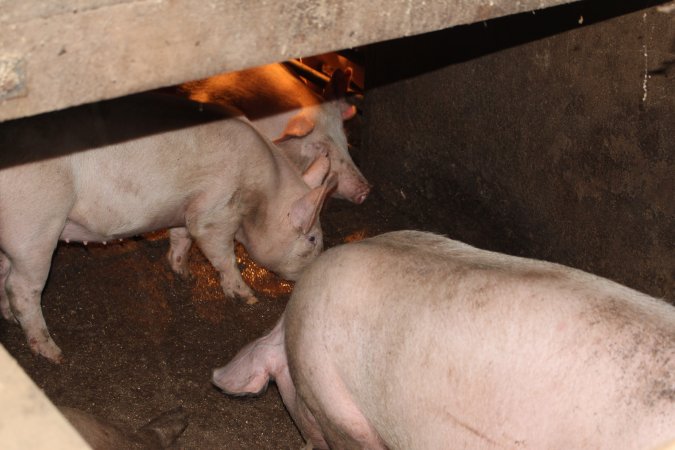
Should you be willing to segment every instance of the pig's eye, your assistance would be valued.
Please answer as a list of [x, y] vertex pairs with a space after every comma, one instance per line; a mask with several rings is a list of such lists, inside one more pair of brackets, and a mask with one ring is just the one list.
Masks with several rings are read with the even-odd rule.
[[311, 243], [315, 243], [316, 241], [316, 237], [314, 235], [310, 235], [308, 238], [309, 242]]

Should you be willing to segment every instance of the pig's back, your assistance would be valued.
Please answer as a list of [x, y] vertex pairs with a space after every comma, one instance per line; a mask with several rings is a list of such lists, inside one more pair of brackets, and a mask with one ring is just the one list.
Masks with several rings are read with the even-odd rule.
[[[185, 204], [194, 194], [208, 190], [217, 190], [225, 196], [264, 172], [276, 173], [277, 158], [272, 154], [266, 140], [246, 121], [231, 117], [228, 112], [215, 106], [203, 105], [173, 96], [158, 94], [143, 94], [77, 107], [62, 111], [0, 124], [0, 142], [6, 149], [0, 156], [0, 188], [7, 202], [26, 185], [36, 192], [46, 192], [68, 210], [68, 219], [103, 237], [119, 237], [165, 227], [182, 225]], [[0, 207], [11, 208], [2, 200]]]
[[289, 121], [303, 109], [306, 116], [314, 120], [321, 100], [312, 90], [291, 73], [283, 64], [277, 63], [239, 71], [221, 74], [202, 80], [185, 83], [178, 88], [192, 99], [200, 102], [216, 104], [237, 109], [255, 123], [256, 128], [268, 138], [274, 140], [281, 137]]
[[321, 100], [308, 87], [292, 74], [281, 63], [276, 63], [245, 70], [220, 74], [203, 80], [185, 83], [178, 88], [192, 99], [204, 103], [214, 103], [234, 107], [242, 111], [249, 119], [254, 120], [319, 104]]
[[561, 266], [482, 251], [428, 233], [396, 232], [328, 251], [299, 282], [288, 310], [289, 319], [303, 309], [297, 345], [302, 341], [303, 357], [297, 364], [310, 360], [312, 350], [325, 364], [327, 347], [337, 350], [327, 358], [346, 385], [357, 405], [391, 448], [447, 448], [448, 442], [455, 442], [458, 448], [570, 448], [615, 447], [636, 448], [648, 442], [642, 436], [651, 434], [656, 445], [668, 430], [675, 430], [674, 381], [671, 374], [675, 371], [675, 315], [673, 307], [601, 278]]

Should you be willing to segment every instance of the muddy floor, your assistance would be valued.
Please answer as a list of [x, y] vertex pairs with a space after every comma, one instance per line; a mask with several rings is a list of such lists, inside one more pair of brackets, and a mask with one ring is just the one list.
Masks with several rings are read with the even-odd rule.
[[[220, 288], [215, 272], [197, 249], [192, 249], [190, 266], [194, 279], [186, 281], [173, 275], [165, 258], [168, 248], [165, 233], [106, 245], [60, 244], [55, 254], [49, 279], [43, 295], [43, 311], [52, 334], [67, 358], [62, 365], [54, 365], [30, 353], [19, 326], [0, 321], [0, 341], [55, 404], [78, 408], [129, 430], [134, 430], [162, 412], [183, 405], [190, 423], [174, 448], [280, 449], [301, 447], [303, 441], [285, 409], [274, 384], [259, 398], [229, 398], [213, 387], [209, 381], [212, 369], [223, 365], [244, 345], [272, 327], [284, 309], [292, 286], [261, 271], [242, 258], [241, 264], [245, 277], [255, 288], [260, 302], [250, 305], [225, 297]], [[357, 206], [333, 199], [322, 219], [328, 247], [388, 230], [412, 227], [410, 219], [383, 205], [376, 191], [364, 205]]]

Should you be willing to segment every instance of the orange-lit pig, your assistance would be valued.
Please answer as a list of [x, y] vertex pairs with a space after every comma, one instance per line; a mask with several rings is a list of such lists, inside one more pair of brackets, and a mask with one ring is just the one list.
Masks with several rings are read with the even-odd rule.
[[324, 98], [320, 97], [293, 75], [281, 64], [272, 64], [266, 66], [219, 75], [203, 80], [183, 84], [180, 88], [193, 100], [216, 103], [237, 109], [247, 116], [263, 134], [275, 141], [300, 170], [305, 170], [321, 151], [328, 151], [332, 169], [338, 176], [337, 196], [361, 204], [369, 194], [370, 186], [354, 163], [349, 153], [347, 140], [342, 122], [354, 116], [356, 109], [345, 101], [343, 97], [349, 83], [351, 71], [336, 70], [324, 92]]
[[268, 335], [246, 346], [228, 365], [214, 371], [213, 382], [230, 395], [255, 394], [265, 389], [269, 379], [274, 379], [289, 411], [306, 439], [317, 448], [420, 449], [653, 449], [675, 438], [675, 308], [669, 304], [591, 274], [555, 264], [483, 251], [453, 240], [424, 232], [400, 231], [327, 250], [301, 275], [282, 319]]
[[4, 317], [20, 322], [32, 350], [55, 362], [61, 358], [61, 352], [50, 336], [40, 308], [40, 296], [50, 269], [51, 258], [58, 241], [105, 242], [163, 228], [171, 228], [170, 264], [177, 273], [186, 274], [188, 250], [193, 239], [219, 273], [224, 294], [252, 298], [253, 292], [243, 281], [237, 267], [233, 239], [242, 243], [255, 261], [286, 278], [295, 279], [304, 267], [322, 251], [322, 234], [317, 215], [328, 192], [334, 185], [334, 174], [329, 174], [329, 160], [324, 153], [302, 174], [244, 119], [223, 118], [222, 112], [175, 96], [142, 95], [109, 101], [0, 124], [0, 308]]

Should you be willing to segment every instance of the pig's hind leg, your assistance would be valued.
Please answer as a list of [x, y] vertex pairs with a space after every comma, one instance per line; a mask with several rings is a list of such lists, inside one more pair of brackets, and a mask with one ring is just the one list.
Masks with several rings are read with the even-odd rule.
[[47, 220], [43, 223], [34, 222], [27, 225], [26, 221], [21, 220], [21, 226], [15, 222], [10, 229], [15, 230], [10, 239], [5, 236], [0, 236], [3, 246], [4, 257], [1, 263], [4, 276], [4, 290], [6, 298], [2, 300], [3, 315], [9, 312], [19, 323], [23, 329], [30, 347], [33, 352], [41, 355], [54, 362], [60, 362], [62, 358], [61, 351], [51, 337], [42, 313], [41, 304], [41, 294], [48, 277], [53, 253], [64, 223], [59, 220]]
[[183, 227], [171, 228], [169, 231], [170, 247], [167, 258], [173, 271], [181, 277], [187, 280], [190, 276], [188, 264], [188, 256], [192, 241], [187, 229]]
[[6, 280], [5, 288], [13, 315], [18, 321], [23, 329], [30, 347], [33, 352], [41, 355], [54, 362], [60, 362], [62, 358], [61, 351], [50, 335], [45, 322], [40, 304], [42, 291], [48, 276], [53, 247], [33, 253], [25, 258], [13, 258], [11, 268]]

